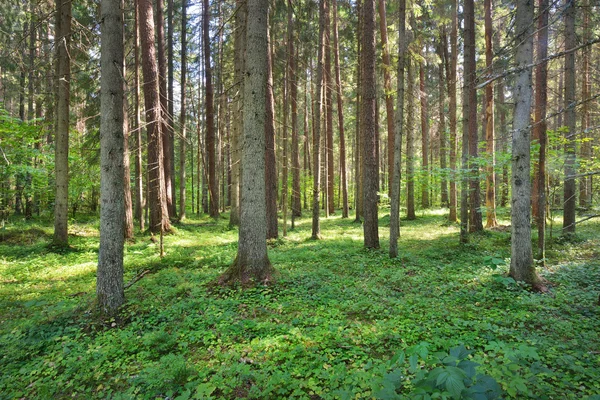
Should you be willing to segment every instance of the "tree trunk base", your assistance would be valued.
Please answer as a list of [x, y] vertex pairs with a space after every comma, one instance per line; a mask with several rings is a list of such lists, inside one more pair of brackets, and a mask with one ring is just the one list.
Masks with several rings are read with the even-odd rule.
[[233, 264], [214, 282], [220, 286], [230, 287], [240, 285], [244, 288], [254, 287], [258, 284], [268, 285], [274, 283], [279, 274], [271, 264], [268, 258], [263, 261], [264, 265], [256, 266], [251, 266], [245, 265], [240, 262], [237, 256], [233, 263]]

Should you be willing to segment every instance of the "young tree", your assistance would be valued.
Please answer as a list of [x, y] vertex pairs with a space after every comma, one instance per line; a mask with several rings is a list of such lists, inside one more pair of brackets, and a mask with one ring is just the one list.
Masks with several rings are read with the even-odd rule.
[[378, 182], [378, 169], [377, 158], [378, 136], [375, 126], [377, 117], [376, 108], [375, 47], [375, 0], [366, 0], [364, 3], [362, 41], [363, 71], [362, 94], [362, 101], [361, 105], [362, 111], [364, 135], [364, 164], [365, 174], [363, 182], [364, 244], [366, 248], [379, 248], [378, 225], [378, 206], [377, 202]]
[[124, 301], [123, 274], [124, 218], [125, 214], [124, 189], [124, 112], [123, 103], [124, 85], [122, 79], [124, 66], [123, 59], [123, 13], [121, 0], [101, 0], [101, 90], [100, 131], [101, 162], [100, 219], [100, 244], [99, 248], [96, 292], [100, 309], [105, 314], [114, 315]]
[[61, 247], [68, 245], [68, 223], [69, 165], [68, 161], [69, 149], [69, 125], [70, 103], [70, 82], [71, 76], [70, 69], [71, 15], [72, 0], [56, 0], [56, 27], [55, 42], [57, 65], [57, 93], [55, 151], [55, 193], [53, 245]]
[[180, 182], [179, 189], [179, 220], [183, 221], [186, 217], [186, 162], [185, 164], [187, 139], [186, 136], [186, 113], [187, 69], [187, 0], [182, 0], [181, 31], [181, 74], [180, 113], [180, 117], [179, 122], [181, 134], [180, 143], [180, 151], [179, 178]]
[[292, 228], [294, 228], [295, 218], [301, 216], [300, 185], [300, 164], [299, 151], [298, 128], [298, 84], [296, 70], [296, 64], [297, 52], [294, 46], [295, 35], [294, 30], [295, 23], [293, 16], [292, 0], [288, 0], [288, 26], [290, 30], [288, 40], [288, 51], [290, 55], [289, 64], [289, 76], [291, 103], [291, 120], [292, 130], [291, 158], [292, 178]]
[[327, 0], [327, 11], [325, 17], [324, 51], [325, 51], [324, 77], [325, 81], [324, 86], [326, 119], [325, 117], [326, 135], [325, 147], [326, 173], [326, 203], [325, 205], [327, 209], [326, 216], [334, 213], [334, 170], [333, 135], [333, 84], [331, 70], [331, 63], [330, 16], [330, 0]]
[[400, 232], [400, 219], [399, 215], [400, 197], [401, 159], [401, 152], [404, 112], [404, 70], [406, 47], [405, 21], [406, 19], [406, 0], [398, 0], [399, 15], [398, 30], [398, 47], [399, 51], [397, 81], [397, 104], [394, 139], [394, 150], [393, 165], [390, 166], [392, 175], [391, 186], [390, 235], [390, 243], [389, 254], [390, 258], [394, 258], [398, 256], [398, 240]]
[[[424, 209], [428, 208], [430, 204], [429, 197], [429, 136], [429, 128], [428, 107], [427, 96], [425, 86], [425, 65], [423, 61], [419, 61], [419, 88], [421, 128], [422, 162], [422, 169], [421, 174], [422, 178], [421, 187], [421, 207]], [[424, 56], [422, 52], [420, 56]]]
[[449, 118], [450, 144], [449, 159], [451, 175], [450, 178], [449, 219], [452, 223], [457, 221], [457, 189], [456, 182], [457, 174], [456, 174], [458, 142], [457, 129], [457, 100], [456, 96], [457, 72], [457, 28], [458, 24], [457, 17], [457, 0], [451, 0], [451, 17], [452, 21], [450, 37], [450, 57], [446, 57], [449, 61], [449, 71], [447, 71], [448, 81], [449, 103]]
[[388, 174], [388, 193], [391, 197], [392, 186], [393, 184], [392, 177], [392, 169], [394, 164], [395, 142], [394, 137], [395, 133], [394, 120], [394, 110], [391, 77], [391, 63], [387, 35], [386, 4], [385, 0], [378, 0], [379, 21], [381, 38], [384, 85], [385, 100], [386, 104], [387, 128], [388, 141], [387, 139], [389, 173]]
[[[576, 158], [576, 115], [575, 111], [576, 95], [575, 64], [575, 55], [573, 51], [569, 51], [565, 56], [564, 79], [564, 92], [565, 124], [567, 128], [565, 150], [566, 155], [565, 166], [564, 193], [563, 226], [563, 233], [575, 233], [576, 205], [576, 182], [574, 176], [576, 172], [575, 166]], [[575, 6], [576, 0], [566, 2], [564, 15], [565, 25], [565, 49], [570, 50], [574, 49], [576, 45], [575, 14]]]
[[145, 223], [143, 214], [144, 204], [143, 165], [143, 151], [140, 105], [139, 54], [139, 13], [138, 0], [134, 0], [134, 5], [134, 50], [134, 81], [133, 85], [134, 105], [133, 131], [135, 132], [136, 143], [135, 160], [135, 192], [136, 192], [134, 213], [135, 217], [138, 221], [140, 230], [143, 231], [145, 227]]
[[266, 219], [267, 223], [266, 236], [267, 239], [276, 239], [278, 236], [277, 201], [277, 176], [276, 165], [275, 142], [275, 117], [273, 87], [272, 52], [272, 45], [269, 31], [267, 31], [267, 39], [269, 44], [267, 54], [267, 74], [265, 128], [265, 160], [266, 210]]
[[406, 139], [407, 143], [406, 158], [407, 194], [407, 219], [412, 220], [416, 219], [415, 208], [414, 181], [414, 159], [415, 155], [414, 132], [414, 77], [412, 71], [412, 62], [410, 54], [405, 55], [406, 61], [407, 89], [407, 96], [409, 100], [407, 106], [406, 131]]
[[522, 281], [538, 289], [540, 288], [540, 280], [536, 272], [532, 255], [530, 213], [531, 190], [530, 173], [530, 153], [531, 135], [530, 114], [532, 94], [533, 30], [532, 22], [534, 15], [534, 4], [532, 0], [519, 0], [517, 4], [515, 33], [516, 53], [515, 59], [519, 71], [516, 78], [514, 90], [515, 96], [515, 104], [513, 118], [512, 151], [512, 173], [511, 184], [512, 190], [511, 203], [512, 207], [511, 218], [511, 256], [510, 275], [517, 281]]
[[[486, 169], [486, 228], [497, 226], [496, 214], [495, 189], [495, 143], [494, 120], [494, 88], [493, 83], [489, 83], [485, 88], [485, 118], [486, 124], [485, 128], [486, 134], [486, 150], [489, 160], [489, 164]], [[484, 0], [485, 16], [485, 40], [486, 48], [485, 55], [487, 72], [491, 73], [493, 62], [492, 33], [492, 0]]]
[[242, 157], [241, 214], [237, 257], [232, 265], [220, 278], [220, 284], [229, 284], [239, 282], [246, 286], [255, 283], [266, 283], [272, 280], [275, 271], [268, 258], [266, 240], [265, 174], [265, 130], [268, 42], [267, 36], [268, 0], [247, 0], [247, 48], [245, 68], [244, 119], [243, 127], [244, 135], [244, 151]]

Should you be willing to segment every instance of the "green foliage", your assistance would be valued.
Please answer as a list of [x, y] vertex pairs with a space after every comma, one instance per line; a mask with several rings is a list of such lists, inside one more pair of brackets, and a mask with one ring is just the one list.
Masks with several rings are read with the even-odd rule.
[[227, 219], [191, 218], [165, 237], [166, 257], [158, 258], [157, 244], [140, 235], [125, 248], [125, 283], [146, 270], [151, 271], [126, 290], [127, 303], [116, 320], [103, 320], [93, 312], [98, 243], [97, 219], [71, 224], [73, 250], [62, 254], [49, 252], [46, 245], [51, 239], [51, 221], [35, 220], [29, 222], [8, 220], [0, 246], [0, 390], [3, 398], [109, 398], [122, 399], [313, 398], [336, 399], [373, 398], [555, 398], [580, 399], [600, 393], [599, 342], [597, 331], [600, 314], [597, 304], [600, 278], [598, 222], [581, 224], [578, 242], [556, 242], [549, 245], [547, 269], [539, 272], [552, 284], [552, 295], [533, 294], [507, 278], [508, 233], [495, 231], [473, 237], [469, 247], [458, 245], [456, 224], [445, 224], [446, 215], [435, 209], [414, 221], [403, 221], [400, 258], [390, 261], [385, 250], [363, 250], [361, 226], [335, 216], [322, 220], [323, 241], [306, 240], [310, 235], [310, 217], [298, 219], [296, 229], [269, 250], [270, 259], [282, 275], [276, 285], [255, 287], [249, 290], [222, 288], [209, 285], [235, 258], [237, 233], [227, 227]]

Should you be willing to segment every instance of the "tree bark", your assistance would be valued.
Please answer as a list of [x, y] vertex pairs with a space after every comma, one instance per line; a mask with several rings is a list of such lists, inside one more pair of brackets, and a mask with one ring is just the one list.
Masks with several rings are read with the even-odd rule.
[[517, 3], [515, 41], [517, 46], [515, 59], [517, 66], [522, 68], [522, 72], [517, 75], [514, 89], [515, 97], [515, 104], [513, 117], [512, 152], [512, 169], [511, 186], [512, 190], [511, 203], [512, 207], [511, 218], [511, 256], [510, 275], [517, 281], [522, 281], [538, 289], [540, 284], [533, 261], [531, 239], [530, 210], [531, 193], [530, 172], [530, 148], [531, 140], [530, 115], [532, 92], [532, 70], [530, 66], [533, 60], [533, 26], [531, 22], [534, 16], [534, 0], [519, 0]]
[[[576, 174], [576, 122], [575, 105], [576, 101], [575, 60], [575, 54], [572, 52], [565, 54], [564, 81], [564, 98], [565, 118], [565, 124], [568, 129], [565, 134], [565, 153], [566, 158], [565, 163], [564, 198], [563, 223], [563, 233], [575, 233], [576, 227], [575, 223], [576, 213], [576, 183], [575, 179], [569, 177]], [[566, 3], [566, 8], [564, 13], [565, 25], [565, 49], [570, 49], [576, 47], [575, 14], [576, 0], [572, 0]]]
[[429, 131], [428, 108], [427, 95], [425, 91], [425, 66], [423, 60], [419, 64], [419, 78], [420, 82], [419, 86], [420, 110], [421, 126], [422, 164], [421, 175], [422, 179], [421, 186], [421, 207], [426, 210], [430, 205], [429, 196], [429, 146], [430, 142], [429, 137]]
[[179, 220], [182, 221], [186, 219], [186, 165], [185, 161], [186, 157], [187, 134], [186, 125], [186, 100], [187, 78], [187, 0], [182, 0], [181, 31], [181, 72], [180, 117], [179, 122], [181, 135], [180, 142], [179, 179]]
[[265, 104], [266, 108], [265, 125], [265, 144], [266, 148], [265, 159], [266, 211], [266, 219], [267, 223], [266, 236], [267, 239], [274, 239], [278, 238], [277, 201], [278, 196], [275, 145], [275, 131], [273, 85], [272, 56], [272, 47], [270, 41], [270, 32], [267, 32], [267, 39], [269, 43], [267, 54], [267, 80]]
[[355, 141], [355, 222], [360, 222], [363, 215], [363, 163], [363, 148], [362, 119], [361, 103], [362, 89], [362, 64], [362, 55], [361, 36], [363, 31], [362, 22], [362, 0], [357, 0], [358, 27], [357, 28], [357, 77], [356, 100], [356, 118]]
[[377, 158], [378, 136], [375, 126], [377, 117], [376, 104], [375, 51], [375, 0], [364, 1], [362, 41], [363, 73], [361, 110], [363, 119], [364, 139], [364, 165], [365, 173], [363, 182], [364, 244], [365, 248], [379, 248], [378, 225], [378, 211], [377, 196], [378, 188], [378, 169]]
[[438, 68], [439, 84], [439, 130], [439, 155], [441, 174], [440, 184], [441, 202], [442, 207], [449, 207], [447, 172], [447, 152], [448, 146], [447, 141], [446, 118], [446, 113], [445, 109], [446, 101], [446, 83], [448, 78], [445, 74], [445, 67], [447, 63], [446, 57], [447, 55], [447, 38], [445, 28], [445, 26], [440, 33], [440, 41], [438, 51], [441, 60]]
[[334, 214], [335, 210], [334, 197], [334, 173], [333, 130], [333, 86], [331, 58], [331, 46], [330, 33], [331, 29], [330, 14], [330, 0], [327, 0], [327, 11], [325, 17], [325, 34], [324, 39], [325, 63], [324, 70], [325, 82], [324, 86], [326, 107], [326, 134], [327, 190], [327, 206], [328, 214]]
[[[495, 143], [494, 120], [494, 85], [492, 81], [485, 88], [485, 117], [486, 124], [485, 128], [486, 136], [486, 149], [489, 164], [486, 169], [486, 228], [494, 227], [498, 225], [496, 218], [495, 167]], [[487, 72], [492, 74], [493, 60], [492, 33], [492, 0], [484, 0], [485, 16], [485, 36], [486, 50], [485, 55]]]
[[124, 224], [125, 210], [124, 187], [124, 157], [125, 152], [124, 133], [124, 84], [122, 79], [124, 66], [123, 39], [123, 12], [121, 0], [101, 0], [101, 91], [100, 134], [101, 160], [100, 221], [100, 244], [99, 248], [96, 293], [100, 310], [107, 315], [115, 315], [124, 301], [123, 274]]
[[414, 100], [414, 77], [412, 71], [412, 61], [409, 54], [407, 54], [406, 59], [407, 91], [407, 96], [411, 101], [408, 102], [407, 108], [406, 131], [407, 142], [406, 159], [407, 193], [407, 220], [412, 220], [416, 219], [415, 208], [414, 183], [414, 158], [415, 154], [414, 135]]
[[395, 132], [394, 123], [394, 110], [391, 77], [391, 65], [388, 42], [387, 35], [386, 6], [385, 0], [378, 0], [379, 21], [381, 38], [383, 71], [384, 81], [384, 90], [386, 106], [387, 126], [387, 136], [388, 164], [390, 171], [388, 174], [388, 193], [391, 198], [392, 187], [393, 183], [391, 170], [394, 164], [395, 143], [394, 136]]
[[[590, 72], [590, 56], [592, 49], [582, 51], [582, 68], [581, 99], [583, 103], [581, 111], [581, 122], [582, 142], [580, 146], [580, 153], [581, 159], [584, 163], [591, 159], [592, 151], [593, 136], [588, 131], [590, 124], [590, 104], [589, 99], [591, 91]], [[584, 176], [579, 179], [579, 207], [586, 208], [591, 205], [591, 176]], [[583, 43], [590, 41], [590, 32], [589, 21], [590, 7], [589, 0], [583, 0], [582, 8], [583, 14]]]
[[140, 109], [140, 101], [139, 97], [140, 93], [139, 66], [139, 11], [138, 0], [134, 0], [135, 11], [134, 30], [134, 86], [133, 90], [134, 96], [134, 123], [133, 130], [135, 133], [136, 140], [135, 163], [135, 191], [136, 193], [134, 215], [138, 222], [141, 231], [145, 230], [145, 222], [143, 214], [143, 210], [145, 206], [144, 202], [143, 167], [142, 161], [143, 153], [142, 133]]
[[68, 201], [69, 167], [68, 163], [69, 145], [70, 85], [70, 53], [71, 31], [71, 0], [56, 0], [56, 23], [55, 46], [57, 54], [57, 93], [55, 151], [55, 192], [53, 245], [63, 247], [68, 245]]
[[398, 255], [398, 240], [400, 233], [400, 218], [399, 214], [400, 198], [401, 166], [401, 151], [404, 114], [404, 71], [407, 45], [406, 40], [405, 26], [406, 22], [406, 0], [398, 0], [399, 13], [398, 32], [398, 45], [399, 53], [397, 75], [397, 105], [394, 138], [394, 148], [393, 165], [390, 165], [391, 169], [390, 173], [391, 177], [391, 190], [390, 231], [390, 243], [389, 254], [390, 258], [396, 258]]
[[457, 5], [457, 0], [452, 0], [451, 13], [452, 22], [450, 38], [450, 69], [448, 75], [449, 109], [450, 151], [449, 150], [451, 176], [450, 177], [449, 219], [452, 223], [457, 221], [457, 187], [456, 183], [458, 178], [457, 169], [458, 138], [457, 131], [457, 100], [456, 96], [457, 82], [457, 56], [458, 52], [457, 37], [458, 26]]
[[231, 284], [238, 281], [243, 285], [251, 285], [257, 283], [266, 283], [271, 281], [275, 272], [268, 259], [266, 240], [265, 169], [265, 138], [266, 100], [268, 45], [267, 33], [268, 25], [268, 0], [248, 0], [247, 51], [246, 56], [244, 94], [244, 150], [242, 158], [241, 214], [237, 257], [232, 265], [220, 278], [221, 284]]

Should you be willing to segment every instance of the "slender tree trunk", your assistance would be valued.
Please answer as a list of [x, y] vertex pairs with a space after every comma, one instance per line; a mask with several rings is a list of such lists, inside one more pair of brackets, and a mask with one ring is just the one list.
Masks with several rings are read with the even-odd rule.
[[355, 222], [360, 222], [363, 215], [363, 146], [362, 119], [361, 102], [362, 104], [362, 79], [363, 75], [362, 70], [362, 55], [361, 36], [363, 31], [362, 22], [362, 4], [363, 0], [357, 0], [358, 27], [357, 30], [357, 75], [356, 102], [356, 118], [355, 141], [355, 204]]
[[536, 222], [538, 230], [538, 250], [537, 257], [544, 266], [545, 262], [545, 238], [546, 180], [546, 154], [547, 138], [546, 129], [547, 125], [546, 120], [547, 98], [547, 62], [546, 60], [548, 52], [548, 36], [549, 0], [538, 0], [540, 13], [538, 19], [538, 31], [536, 52], [538, 61], [542, 61], [536, 66], [535, 75], [535, 100], [534, 115], [533, 136], [539, 140], [540, 148], [538, 161], [534, 175], [534, 189], [537, 188], [537, 197], [533, 195], [533, 203], [537, 209]]
[[179, 122], [181, 133], [180, 143], [179, 176], [179, 220], [182, 221], [186, 218], [186, 165], [185, 161], [186, 157], [186, 148], [187, 142], [186, 133], [186, 100], [187, 78], [187, 0], [182, 0], [181, 33], [181, 72], [180, 117]]
[[401, 165], [401, 152], [404, 112], [404, 70], [407, 44], [405, 31], [406, 17], [406, 0], [398, 0], [399, 13], [398, 32], [398, 45], [399, 53], [397, 79], [397, 105], [395, 127], [393, 165], [390, 165], [391, 169], [390, 173], [391, 177], [391, 199], [390, 222], [390, 243], [389, 254], [390, 258], [394, 258], [398, 256], [398, 240], [400, 233], [400, 219], [399, 215], [400, 197]]
[[143, 210], [145, 206], [143, 192], [144, 192], [143, 177], [143, 166], [142, 161], [143, 151], [141, 119], [140, 111], [139, 70], [139, 13], [138, 0], [135, 0], [135, 16], [134, 39], [134, 86], [133, 90], [134, 96], [134, 123], [133, 130], [135, 133], [136, 140], [135, 163], [135, 187], [136, 197], [134, 214], [139, 224], [140, 231], [145, 230], [145, 222], [143, 214]]
[[439, 80], [439, 130], [439, 152], [440, 168], [442, 172], [440, 182], [441, 203], [442, 207], [449, 207], [447, 172], [447, 152], [448, 146], [447, 141], [446, 118], [446, 112], [445, 108], [446, 98], [446, 86], [445, 84], [449, 78], [445, 73], [445, 67], [447, 64], [446, 55], [447, 57], [447, 37], [445, 29], [444, 27], [440, 33], [440, 40], [438, 52], [441, 59], [438, 70]]
[[237, 256], [233, 264], [219, 279], [222, 284], [241, 282], [243, 286], [255, 283], [265, 283], [271, 281], [275, 272], [270, 263], [267, 252], [266, 239], [265, 170], [265, 142], [266, 94], [268, 63], [268, 41], [267, 37], [268, 21], [268, 0], [249, 0], [248, 5], [248, 22], [247, 39], [248, 51], [246, 56], [244, 106], [244, 149], [242, 160], [241, 213], [238, 250]]
[[379, 248], [378, 225], [378, 206], [377, 202], [378, 182], [378, 169], [377, 158], [378, 136], [375, 126], [377, 117], [376, 106], [375, 51], [375, 0], [366, 0], [364, 3], [362, 41], [363, 39], [363, 65], [362, 100], [361, 104], [364, 132], [364, 163], [365, 173], [363, 183], [364, 229], [364, 244], [366, 248]]
[[337, 8], [337, 0], [333, 0], [333, 35], [334, 57], [334, 64], [336, 80], [336, 89], [338, 124], [338, 130], [340, 138], [340, 164], [341, 176], [340, 180], [342, 196], [342, 218], [348, 218], [349, 214], [348, 192], [347, 179], [346, 152], [343, 107], [343, 98], [341, 82], [341, 76], [339, 56], [338, 19]]
[[244, 68], [245, 56], [246, 6], [246, 0], [236, 0], [237, 10], [235, 17], [234, 48], [234, 80], [237, 88], [233, 103], [233, 118], [231, 148], [232, 179], [231, 186], [231, 197], [230, 226], [235, 226], [239, 225], [239, 195], [241, 171], [240, 169], [241, 153], [241, 145], [240, 141], [243, 127], [242, 123], [243, 119], [243, 99], [244, 87], [243, 89], [244, 78], [243, 74]]
[[124, 76], [123, 29], [123, 12], [121, 0], [102, 0], [101, 9], [101, 105], [100, 120], [101, 174], [100, 244], [99, 249], [96, 293], [100, 310], [107, 315], [115, 315], [124, 301], [123, 273], [124, 223], [125, 212], [123, 155], [126, 154], [124, 139], [124, 82], [120, 77]]
[[57, 94], [55, 152], [55, 194], [54, 217], [54, 228], [53, 245], [61, 247], [68, 245], [68, 201], [69, 167], [68, 163], [69, 145], [70, 85], [70, 57], [71, 27], [71, 0], [56, 0], [56, 23], [55, 46], [57, 54]]
[[209, 0], [203, 0], [203, 33], [205, 85], [206, 131], [206, 144], [208, 176], [208, 188], [210, 196], [209, 209], [209, 213], [212, 218], [218, 218], [219, 214], [219, 192], [217, 184], [216, 163], [217, 162], [215, 144], [214, 97], [212, 81], [212, 72], [210, 50], [209, 21]]
[[[125, 239], [132, 239], [134, 236], [133, 211], [131, 187], [130, 179], [131, 175], [130, 161], [129, 140], [130, 135], [129, 132], [127, 92], [127, 82], [122, 80], [123, 89], [122, 90], [123, 98], [122, 102], [123, 108], [122, 115], [123, 123], [122, 131], [123, 137], [123, 176], [124, 218], [124, 230], [123, 234]], [[126, 76], [126, 65], [125, 58], [122, 59], [122, 76]], [[122, 38], [122, 43], [124, 43], [125, 37], [124, 35]], [[120, 21], [124, 20], [124, 15], [120, 20]], [[120, 53], [124, 53], [123, 49]]]
[[406, 162], [407, 188], [407, 219], [412, 220], [416, 219], [415, 208], [414, 183], [414, 158], [415, 154], [414, 133], [414, 99], [415, 95], [414, 86], [414, 77], [412, 71], [412, 61], [409, 54], [407, 54], [406, 59], [407, 89], [408, 105], [407, 110], [406, 131], [407, 139]]
[[[486, 134], [486, 151], [489, 159], [489, 163], [486, 169], [486, 228], [494, 227], [498, 225], [496, 218], [495, 167], [495, 143], [494, 120], [494, 88], [493, 83], [489, 83], [485, 89], [485, 106], [486, 124], [485, 128]], [[492, 36], [492, 0], [484, 0], [485, 16], [485, 37], [486, 49], [485, 56], [488, 73], [492, 73], [493, 59]]]
[[[581, 99], [583, 102], [581, 112], [581, 125], [580, 129], [582, 133], [581, 137], [582, 141], [580, 148], [581, 159], [584, 163], [591, 160], [593, 138], [591, 134], [588, 130], [590, 126], [590, 103], [589, 99], [591, 91], [590, 72], [590, 56], [592, 48], [582, 51], [582, 76], [581, 91], [582, 89]], [[582, 176], [579, 181], [579, 203], [580, 207], [586, 208], [591, 205], [591, 176]], [[590, 7], [589, 0], [583, 0], [582, 10], [583, 14], [583, 43], [590, 41], [590, 34], [589, 21]]]
[[535, 269], [532, 255], [530, 213], [531, 190], [530, 175], [530, 147], [531, 141], [530, 114], [532, 94], [532, 70], [531, 66], [533, 59], [533, 26], [531, 22], [534, 16], [534, 0], [519, 0], [517, 3], [515, 40], [517, 44], [516, 57], [516, 63], [521, 69], [516, 78], [514, 91], [515, 95], [515, 105], [513, 118], [512, 151], [512, 171], [511, 184], [512, 190], [511, 203], [512, 207], [511, 218], [511, 256], [510, 275], [517, 281], [522, 281], [539, 290], [540, 282]]
[[298, 85], [296, 71], [296, 60], [297, 54], [294, 45], [295, 36], [294, 29], [294, 23], [292, 9], [292, 1], [288, 0], [288, 27], [289, 31], [288, 36], [289, 68], [290, 101], [291, 105], [291, 139], [292, 143], [291, 148], [292, 188], [292, 228], [295, 228], [295, 218], [301, 216], [300, 187], [300, 164], [299, 155], [298, 132]]
[[159, 99], [158, 68], [156, 57], [154, 35], [154, 20], [152, 4], [151, 0], [139, 0], [140, 24], [140, 35], [142, 51], [142, 66], [144, 82], [144, 89], [148, 144], [148, 187], [149, 217], [150, 231], [154, 233], [169, 231], [170, 225], [166, 200], [163, 167], [163, 151], [161, 129], [161, 107]]
[[419, 93], [421, 109], [420, 107], [422, 147], [422, 167], [421, 174], [422, 178], [421, 187], [421, 208], [426, 209], [430, 207], [429, 193], [429, 131], [428, 108], [427, 95], [425, 91], [425, 66], [423, 60], [419, 64], [419, 69], [420, 89]]
[[[563, 223], [563, 233], [575, 233], [576, 228], [575, 224], [576, 214], [576, 184], [575, 180], [572, 176], [576, 174], [576, 120], [575, 105], [576, 101], [575, 60], [575, 55], [573, 51], [565, 55], [564, 80], [564, 90], [565, 124], [568, 129], [565, 135], [566, 142], [565, 147], [566, 158], [565, 163], [564, 198]], [[575, 12], [576, 0], [572, 0], [566, 3], [566, 8], [564, 13], [565, 25], [565, 50], [573, 49], [576, 45], [575, 16]]]
[[449, 202], [450, 204], [449, 217], [450, 222], [457, 222], [457, 180], [459, 176], [457, 173], [457, 160], [458, 146], [457, 123], [457, 58], [458, 50], [457, 39], [458, 33], [457, 0], [452, 0], [452, 10], [451, 14], [452, 22], [450, 38], [450, 69], [448, 75], [449, 106], [450, 154], [450, 169], [451, 173], [450, 180], [450, 195]]
[[334, 174], [333, 137], [333, 86], [331, 58], [331, 46], [330, 33], [331, 29], [330, 14], [330, 0], [327, 0], [327, 11], [325, 17], [325, 23], [324, 46], [325, 55], [324, 76], [325, 80], [324, 87], [326, 110], [326, 142], [325, 146], [326, 156], [326, 179], [327, 193], [326, 198], [327, 214], [334, 214], [334, 180]]
[[[499, 119], [500, 135], [500, 152], [504, 154], [508, 151], [508, 131], [506, 123], [506, 110], [504, 88], [504, 80], [500, 80], [497, 86], [498, 106]], [[502, 169], [502, 187], [500, 201], [501, 207], [506, 207], [508, 200], [509, 187], [508, 168], [508, 164], [505, 162]]]
[[275, 137], [275, 131], [273, 85], [272, 56], [272, 46], [270, 42], [270, 32], [267, 32], [267, 39], [269, 43], [267, 54], [267, 78], [266, 97], [265, 136], [265, 144], [266, 148], [265, 159], [265, 174], [266, 196], [266, 221], [267, 225], [266, 234], [266, 239], [276, 239], [278, 235], [277, 206], [278, 191], [277, 184], [276, 158], [275, 149], [276, 142]]
[[464, 5], [465, 25], [464, 31], [465, 43], [464, 47], [465, 59], [464, 63], [465, 89], [466, 93], [463, 107], [465, 115], [464, 122], [468, 128], [468, 148], [469, 202], [469, 232], [477, 232], [483, 230], [480, 194], [480, 188], [478, 158], [477, 110], [476, 77], [476, 64], [475, 60], [476, 56], [475, 35], [475, 13], [473, 0], [466, 0]]

